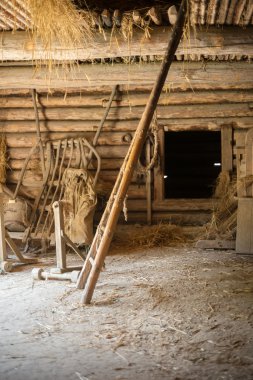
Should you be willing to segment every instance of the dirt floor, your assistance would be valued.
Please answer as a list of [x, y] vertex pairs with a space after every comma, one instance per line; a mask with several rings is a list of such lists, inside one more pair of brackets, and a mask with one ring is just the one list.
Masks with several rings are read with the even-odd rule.
[[[123, 247], [116, 249], [106, 258], [106, 269], [100, 277], [94, 295], [92, 305], [82, 307], [79, 303], [81, 294], [72, 283], [55, 281], [33, 281], [31, 277], [31, 266], [20, 268], [10, 274], [0, 275], [0, 380], [45, 380], [49, 379], [92, 380], [120, 380], [131, 379], [135, 380], [162, 379], [180, 380], [191, 379], [253, 379], [253, 256], [240, 256], [231, 251], [204, 251], [187, 246], [172, 248], [129, 249]], [[43, 268], [53, 266], [53, 255], [41, 259]], [[74, 264], [74, 256], [70, 260]]]

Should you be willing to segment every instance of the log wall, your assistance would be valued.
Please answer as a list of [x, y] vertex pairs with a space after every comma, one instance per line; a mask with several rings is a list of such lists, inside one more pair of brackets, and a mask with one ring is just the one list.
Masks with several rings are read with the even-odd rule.
[[[234, 133], [234, 153], [234, 167], [236, 164], [236, 144], [240, 146], [239, 139], [243, 140], [246, 131], [253, 126], [252, 118], [253, 114], [253, 89], [234, 90], [230, 88], [226, 90], [216, 89], [203, 90], [201, 84], [199, 89], [189, 90], [164, 91], [160, 99], [157, 114], [159, 126], [165, 130], [220, 130], [223, 125], [232, 126]], [[39, 92], [39, 114], [41, 122], [42, 139], [56, 139], [70, 137], [84, 136], [91, 141], [102, 117], [112, 89], [106, 87], [82, 90], [68, 90], [67, 94], [58, 90], [50, 94]], [[149, 95], [150, 87], [139, 87], [129, 86], [128, 88], [122, 87], [113, 105], [98, 142], [97, 150], [102, 159], [102, 168], [101, 177], [108, 191], [112, 188], [118, 172], [129, 145], [129, 137], [133, 135]], [[30, 149], [36, 143], [36, 132], [31, 94], [28, 89], [20, 90], [8, 90], [0, 90], [0, 129], [5, 134], [8, 147], [8, 185], [13, 188], [18, 179], [24, 161]], [[168, 200], [161, 202], [153, 199], [153, 221], [167, 219], [178, 222], [191, 223], [202, 223], [208, 220], [212, 203], [208, 200]], [[128, 193], [128, 210], [129, 221], [136, 222], [146, 222], [146, 191], [145, 182], [135, 174]], [[26, 181], [30, 188], [36, 189], [36, 182], [40, 180], [32, 164], [30, 166]]]

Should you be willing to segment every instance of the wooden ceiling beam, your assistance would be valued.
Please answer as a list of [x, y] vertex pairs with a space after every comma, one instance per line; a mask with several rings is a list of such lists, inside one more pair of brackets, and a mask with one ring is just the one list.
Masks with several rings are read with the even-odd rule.
[[[90, 60], [111, 58], [149, 55], [160, 56], [164, 54], [168, 38], [168, 34], [171, 34], [171, 27], [153, 27], [155, 28], [151, 32], [151, 39], [144, 38], [144, 33], [140, 30], [136, 30], [130, 43], [124, 39], [121, 34], [113, 35], [108, 31], [103, 34], [96, 34], [92, 43], [87, 46], [83, 46], [73, 49], [66, 49], [55, 44], [50, 51], [45, 51], [41, 43], [37, 41], [36, 46], [27, 33], [22, 31], [14, 33], [10, 32], [6, 32], [2, 33], [0, 43], [0, 59], [3, 61], [14, 61], [49, 60], [61, 61]], [[242, 55], [253, 56], [253, 27], [248, 27], [245, 29], [234, 27], [218, 28], [212, 27], [195, 30], [191, 35], [181, 42], [177, 51], [178, 55], [190, 54], [214, 56], [219, 55]]]

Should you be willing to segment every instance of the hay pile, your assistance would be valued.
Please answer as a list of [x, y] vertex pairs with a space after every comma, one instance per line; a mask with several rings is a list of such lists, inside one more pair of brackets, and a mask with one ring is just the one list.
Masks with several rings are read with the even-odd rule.
[[6, 182], [6, 166], [7, 168], [6, 154], [7, 148], [6, 143], [6, 139], [4, 135], [2, 133], [0, 136], [0, 183], [3, 184]]
[[75, 48], [86, 42], [91, 36], [91, 29], [89, 21], [89, 17], [83, 17], [79, 12], [71, 0], [25, 0], [31, 16], [32, 30], [34, 41], [38, 39], [42, 41], [45, 50], [50, 51], [52, 48], [54, 40], [62, 47]]
[[206, 234], [205, 238], [210, 239], [215, 239], [219, 238], [224, 239], [234, 239], [236, 235], [237, 217], [237, 211], [238, 201], [236, 196], [237, 194], [237, 182], [235, 178], [231, 180], [228, 172], [221, 172], [218, 178], [215, 191], [214, 196], [217, 200], [213, 210], [211, 221], [205, 226], [206, 230]]
[[122, 231], [117, 231], [114, 236], [113, 242], [113, 247], [123, 247], [136, 248], [140, 247], [143, 248], [166, 247], [173, 247], [185, 244], [190, 242], [189, 236], [185, 233], [182, 227], [171, 224], [165, 224], [161, 223], [157, 225], [147, 226], [136, 226], [130, 227], [126, 230]]

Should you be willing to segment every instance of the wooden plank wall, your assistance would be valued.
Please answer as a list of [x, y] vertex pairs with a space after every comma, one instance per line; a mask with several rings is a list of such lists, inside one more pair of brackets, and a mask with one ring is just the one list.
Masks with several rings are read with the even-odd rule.
[[[164, 126], [164, 130], [219, 130], [223, 125], [233, 126], [236, 141], [243, 138], [245, 131], [252, 126], [253, 106], [253, 90], [194, 90], [170, 92], [164, 91], [160, 99], [157, 115], [160, 126]], [[88, 140], [92, 139], [102, 117], [111, 91], [110, 87], [103, 87], [80, 91], [74, 90], [52, 92], [48, 94], [39, 92], [39, 112], [43, 139], [55, 139], [68, 137], [85, 136]], [[107, 191], [111, 189], [129, 145], [129, 135], [133, 135], [144, 108], [151, 88], [145, 87], [132, 87], [121, 87], [117, 98], [114, 102], [98, 142], [98, 151], [102, 159], [102, 166], [101, 179], [106, 183]], [[17, 181], [25, 158], [36, 139], [34, 116], [31, 94], [28, 90], [0, 90], [0, 130], [6, 135], [9, 159], [8, 183], [11, 188]], [[167, 201], [166, 207], [154, 205], [153, 220], [169, 219], [179, 221], [183, 219], [188, 223], [207, 220], [207, 213], [210, 208], [207, 201], [203, 201], [198, 204], [177, 200], [177, 202]], [[139, 183], [135, 173], [128, 195], [128, 201], [129, 221], [142, 222], [146, 220], [146, 197], [145, 182]], [[30, 168], [30, 178], [34, 186], [37, 178], [35, 169]], [[235, 154], [234, 150], [234, 165], [236, 165]]]

